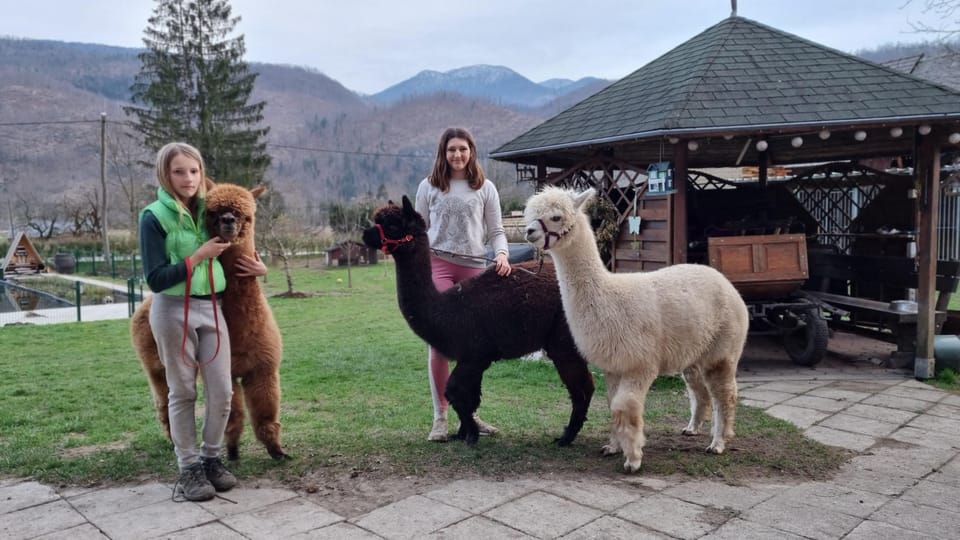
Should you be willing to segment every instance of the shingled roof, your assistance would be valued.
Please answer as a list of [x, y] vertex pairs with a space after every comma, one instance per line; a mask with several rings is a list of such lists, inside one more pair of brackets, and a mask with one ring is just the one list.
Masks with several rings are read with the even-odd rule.
[[[829, 129], [875, 128], [888, 135], [890, 126], [910, 127], [922, 122], [956, 122], [960, 117], [960, 92], [830, 48], [739, 16], [730, 16], [615, 83], [494, 150], [491, 157], [506, 161], [562, 167], [600, 151], [623, 159], [656, 161], [658, 151], [663, 154], [663, 138], [700, 139], [700, 151], [690, 153], [691, 166], [723, 166], [744, 158], [741, 144], [734, 144], [733, 136], [744, 135], [770, 137], [770, 155], [782, 164], [801, 157], [788, 141], [795, 135]], [[895, 154], [913, 149], [911, 136], [881, 141], [879, 131], [870, 133], [870, 145], [844, 140], [844, 145], [810, 136], [803, 146], [804, 159], [844, 156], [852, 158]], [[774, 139], [779, 135], [787, 136], [779, 147]]]

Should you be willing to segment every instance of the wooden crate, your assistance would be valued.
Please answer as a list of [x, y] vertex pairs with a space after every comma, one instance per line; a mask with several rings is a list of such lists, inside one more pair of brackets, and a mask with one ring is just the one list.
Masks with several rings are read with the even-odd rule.
[[801, 234], [781, 234], [773, 235], [729, 236], [708, 238], [708, 248], [709, 264], [723, 273], [734, 285], [746, 300], [778, 299], [786, 297], [799, 288], [808, 277], [808, 266], [805, 236]]

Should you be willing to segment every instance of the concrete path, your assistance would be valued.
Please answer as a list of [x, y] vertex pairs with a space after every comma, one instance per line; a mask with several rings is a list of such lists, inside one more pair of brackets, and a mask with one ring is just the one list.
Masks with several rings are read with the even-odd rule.
[[[9, 324], [55, 324], [71, 322], [77, 322], [77, 306], [25, 311], [0, 312], [0, 327]], [[82, 305], [80, 318], [83, 322], [129, 318], [129, 304], [125, 301], [96, 305]], [[72, 281], [79, 281], [100, 287], [115, 290], [121, 298], [126, 298], [127, 290], [125, 286], [120, 286], [114, 283], [78, 275], [60, 275], [65, 279]], [[145, 289], [144, 295], [148, 297], [151, 293]]]
[[848, 360], [834, 355], [816, 369], [793, 368], [789, 363], [753, 361], [741, 362], [740, 384], [742, 401], [799, 426], [813, 439], [859, 453], [830, 481], [791, 483], [756, 481], [743, 486], [686, 477], [625, 476], [618, 480], [584, 478], [573, 482], [522, 478], [504, 480], [460, 480], [438, 487], [434, 486], [358, 516], [344, 517], [325, 507], [322, 496], [293, 490], [241, 486], [226, 494], [233, 502], [172, 503], [170, 484], [152, 483], [100, 489], [61, 489], [21, 479], [0, 480], [0, 538], [139, 539], [149, 538], [216, 539], [328, 538], [333, 539], [477, 538], [652, 539], [677, 538], [744, 539], [960, 539], [960, 397], [915, 381], [907, 371], [882, 369], [866, 359]]

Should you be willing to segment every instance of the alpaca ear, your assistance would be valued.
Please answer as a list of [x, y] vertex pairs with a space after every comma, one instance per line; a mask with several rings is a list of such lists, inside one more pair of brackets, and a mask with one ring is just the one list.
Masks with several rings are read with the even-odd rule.
[[261, 184], [251, 189], [250, 192], [255, 199], [261, 197], [267, 190], [266, 186]]
[[595, 188], [588, 188], [588, 189], [578, 194], [574, 195], [573, 199], [575, 207], [579, 210], [582, 210], [589, 202], [593, 200], [596, 195], [596, 191]]
[[407, 196], [403, 194], [402, 200], [402, 204], [403, 210], [405, 215], [414, 214], [415, 210], [412, 204]]

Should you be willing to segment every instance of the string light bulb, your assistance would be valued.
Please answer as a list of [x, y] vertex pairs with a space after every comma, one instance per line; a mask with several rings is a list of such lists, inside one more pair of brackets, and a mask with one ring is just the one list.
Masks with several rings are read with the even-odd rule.
[[859, 130], [854, 133], [854, 139], [858, 141], [863, 141], [867, 138], [867, 134], [864, 130]]
[[803, 144], [803, 138], [799, 136], [798, 136], [791, 138], [791, 144], [794, 148], [798, 148], [802, 146]]
[[952, 144], [956, 144], [960, 143], [960, 133], [955, 132], [950, 135], [949, 134], [948, 141]]
[[756, 143], [756, 149], [761, 152], [766, 151], [768, 147], [768, 143], [764, 140], [761, 140]]
[[931, 131], [931, 126], [927, 124], [923, 124], [918, 127], [918, 133], [921, 135], [928, 135]]
[[690, 151], [696, 151], [699, 147], [699, 143], [695, 140], [692, 140], [688, 141], [687, 146]]
[[898, 127], [893, 127], [890, 129], [890, 133], [891, 137], [895, 138], [899, 138], [902, 134], [903, 133], [903, 129], [901, 127], [897, 126]]
[[826, 140], [830, 138], [831, 134], [829, 130], [826, 129], [822, 129], [818, 134], [819, 138], [822, 140]]
[[679, 142], [679, 138], [675, 137], [670, 137], [669, 136], [668, 141], [670, 144], [676, 144]]

